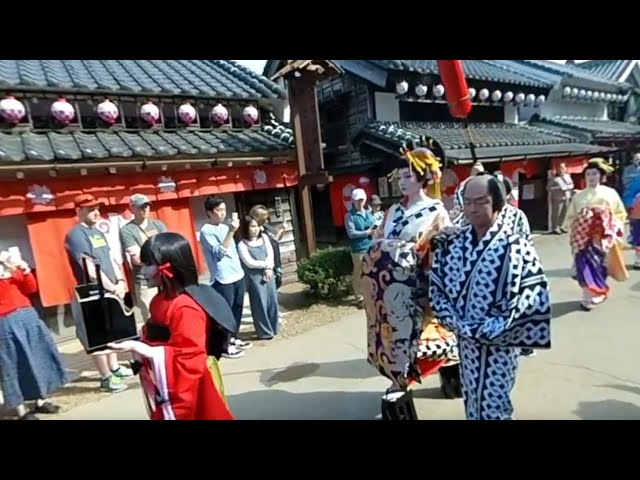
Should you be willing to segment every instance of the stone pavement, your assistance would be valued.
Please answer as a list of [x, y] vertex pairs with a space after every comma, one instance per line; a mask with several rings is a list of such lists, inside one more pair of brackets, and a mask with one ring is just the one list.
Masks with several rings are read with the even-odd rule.
[[[614, 284], [611, 299], [599, 309], [589, 313], [578, 311], [579, 289], [569, 277], [567, 237], [544, 236], [535, 240], [551, 283], [554, 307], [553, 348], [532, 358], [522, 359], [518, 381], [513, 395], [517, 419], [640, 419], [640, 372], [637, 367], [640, 362], [640, 319], [636, 312], [640, 309], [640, 272], [632, 271], [630, 280], [623, 284]], [[379, 412], [380, 395], [389, 383], [364, 362], [366, 345], [364, 312], [295, 337], [251, 350], [243, 359], [223, 361], [222, 366], [230, 405], [238, 419], [374, 419]], [[147, 419], [141, 393], [134, 380], [131, 389], [93, 404], [85, 405], [60, 415], [59, 419]], [[416, 405], [420, 419], [464, 419], [462, 401], [446, 400], [441, 397], [437, 376], [432, 376], [416, 389]]]

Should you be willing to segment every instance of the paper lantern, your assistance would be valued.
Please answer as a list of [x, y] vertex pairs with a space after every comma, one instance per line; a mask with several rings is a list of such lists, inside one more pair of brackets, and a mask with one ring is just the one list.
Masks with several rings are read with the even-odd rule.
[[540, 105], [544, 103], [546, 101], [546, 97], [543, 95], [539, 95], [536, 99], [535, 103], [537, 104], [535, 105]]
[[440, 98], [444, 95], [445, 91], [445, 87], [442, 85], [435, 85], [433, 89], [433, 93], [435, 97]]
[[221, 104], [217, 104], [211, 111], [211, 117], [214, 123], [218, 125], [223, 125], [228, 121], [229, 117], [229, 112], [227, 108]]
[[563, 88], [563, 94], [564, 96], [568, 96], [570, 95], [572, 90], [571, 87], [567, 86]]
[[428, 87], [422, 84], [420, 84], [415, 87], [415, 92], [418, 96], [423, 97], [427, 94], [428, 90]]
[[258, 122], [258, 111], [254, 106], [248, 105], [250, 106], [245, 107], [243, 111], [243, 117], [246, 123], [250, 125], [251, 126]]
[[73, 106], [64, 98], [60, 98], [51, 105], [51, 113], [54, 118], [58, 121], [64, 125], [68, 125], [75, 117], [75, 110]]
[[474, 99], [476, 95], [476, 89], [472, 88], [469, 88], [468, 91], [470, 99]]
[[497, 90], [493, 92], [491, 96], [492, 101], [497, 102], [502, 98], [502, 92], [499, 90]]
[[402, 95], [406, 94], [408, 91], [408, 83], [405, 81], [401, 81], [396, 84], [396, 90], [397, 94]]
[[513, 100], [514, 96], [513, 92], [509, 91], [504, 94], [503, 99], [504, 102], [507, 103], [511, 102]]
[[26, 113], [24, 105], [18, 100], [11, 96], [8, 96], [0, 101], [0, 114], [6, 121], [14, 124], [18, 124], [24, 117]]
[[481, 101], [485, 101], [490, 95], [490, 93], [488, 89], [484, 88], [485, 89], [481, 89], [479, 93], [479, 98]]
[[526, 97], [526, 103], [531, 105], [535, 103], [536, 96], [533, 94], [528, 94]]
[[524, 100], [525, 102], [525, 94], [523, 93], [518, 93], [515, 97], [515, 102], [518, 103], [522, 103]]
[[180, 106], [178, 110], [178, 114], [180, 118], [187, 126], [191, 124], [195, 121], [197, 117], [197, 113], [194, 107], [189, 103], [185, 103]]
[[109, 100], [105, 100], [97, 106], [97, 113], [100, 118], [105, 122], [110, 124], [114, 124], [117, 120], [119, 116], [119, 112], [117, 107], [114, 103]]
[[160, 111], [158, 107], [153, 103], [149, 101], [140, 107], [139, 113], [141, 118], [151, 125], [155, 125], [159, 121], [160, 117]]

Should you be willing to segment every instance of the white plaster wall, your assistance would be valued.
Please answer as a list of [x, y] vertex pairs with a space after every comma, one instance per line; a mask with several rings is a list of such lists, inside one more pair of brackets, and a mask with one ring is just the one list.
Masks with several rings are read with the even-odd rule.
[[376, 120], [384, 122], [399, 122], [400, 120], [399, 102], [395, 97], [395, 93], [375, 92], [374, 96], [375, 106]]

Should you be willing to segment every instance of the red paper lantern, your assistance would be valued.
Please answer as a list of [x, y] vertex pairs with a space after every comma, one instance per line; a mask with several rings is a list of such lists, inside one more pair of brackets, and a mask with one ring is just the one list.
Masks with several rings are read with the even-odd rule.
[[472, 110], [472, 104], [461, 60], [437, 60], [440, 76], [445, 89], [451, 115], [455, 118], [465, 119]]

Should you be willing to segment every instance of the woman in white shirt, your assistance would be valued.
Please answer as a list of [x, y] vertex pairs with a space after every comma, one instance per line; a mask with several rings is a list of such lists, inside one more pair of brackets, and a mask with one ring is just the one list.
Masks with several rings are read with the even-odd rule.
[[246, 285], [249, 296], [251, 312], [257, 336], [262, 340], [270, 340], [278, 334], [278, 302], [276, 285], [274, 273], [274, 252], [268, 237], [262, 231], [255, 219], [247, 216], [240, 224], [240, 235], [241, 239], [238, 245], [238, 253], [245, 272]]

